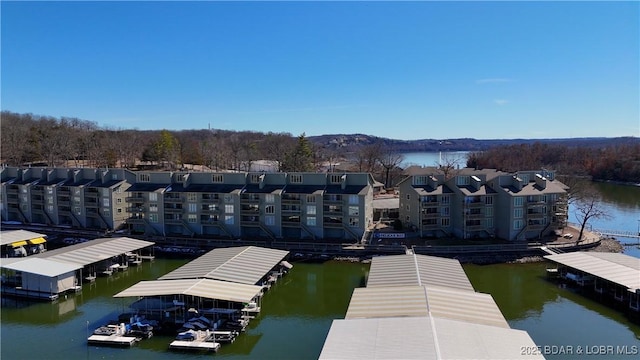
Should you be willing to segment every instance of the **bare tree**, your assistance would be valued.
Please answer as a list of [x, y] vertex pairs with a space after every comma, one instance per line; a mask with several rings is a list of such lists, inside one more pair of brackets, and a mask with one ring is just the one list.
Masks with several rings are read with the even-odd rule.
[[387, 149], [382, 152], [380, 157], [378, 160], [384, 169], [385, 171], [385, 187], [389, 188], [390, 187], [389, 177], [391, 170], [396, 168], [400, 164], [401, 164], [404, 159], [403, 155], [394, 151], [390, 149]]
[[575, 203], [576, 210], [575, 215], [580, 225], [580, 232], [578, 237], [578, 241], [581, 241], [583, 236], [584, 230], [588, 222], [592, 219], [608, 219], [610, 216], [601, 205], [601, 200], [599, 194], [592, 189], [588, 189], [581, 192]]
[[445, 156], [441, 156], [440, 160], [436, 164], [443, 173], [446, 180], [450, 179], [456, 175], [460, 166], [464, 162], [462, 158], [447, 154], [443, 155]]

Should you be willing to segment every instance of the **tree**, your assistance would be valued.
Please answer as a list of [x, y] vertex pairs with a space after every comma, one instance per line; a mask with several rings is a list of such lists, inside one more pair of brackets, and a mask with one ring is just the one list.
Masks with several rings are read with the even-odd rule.
[[437, 164], [439, 168], [444, 174], [446, 180], [451, 179], [456, 173], [460, 166], [463, 161], [460, 157], [457, 157], [449, 155], [445, 155]]
[[586, 189], [579, 194], [574, 206], [576, 207], [575, 215], [580, 225], [580, 232], [578, 237], [578, 241], [582, 240], [584, 230], [589, 220], [594, 219], [607, 219], [611, 217], [606, 213], [604, 208], [600, 206], [601, 199], [596, 191], [592, 189]]
[[401, 164], [404, 159], [403, 155], [389, 149], [384, 151], [383, 151], [379, 159], [378, 159], [385, 171], [385, 187], [389, 188], [391, 186], [389, 181], [389, 177], [391, 170], [396, 168], [400, 164]]
[[313, 171], [313, 167], [314, 153], [310, 144], [304, 133], [300, 134], [296, 146], [286, 155], [284, 164], [280, 167], [282, 171], [300, 172], [306, 172]]

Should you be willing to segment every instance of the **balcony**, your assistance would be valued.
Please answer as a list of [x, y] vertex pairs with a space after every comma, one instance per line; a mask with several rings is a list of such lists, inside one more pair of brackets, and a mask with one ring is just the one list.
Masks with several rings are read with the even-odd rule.
[[283, 205], [281, 208], [281, 212], [284, 214], [291, 214], [291, 213], [295, 214], [299, 214], [301, 210], [301, 207], [296, 205]]
[[259, 220], [259, 216], [255, 215], [257, 216], [241, 216], [241, 226], [251, 226], [256, 227], [260, 226]]
[[37, 204], [42, 205], [44, 202], [44, 198], [41, 196], [34, 196], [36, 197], [32, 197], [31, 202], [33, 204]]
[[342, 217], [324, 217], [323, 220], [323, 225], [324, 227], [333, 228], [342, 228], [343, 224]]
[[258, 194], [243, 194], [241, 197], [241, 204], [257, 204], [260, 202], [260, 198]]
[[530, 219], [540, 219], [544, 217], [547, 214], [541, 211], [528, 211], [527, 214], [527, 218]]
[[331, 215], [341, 215], [343, 214], [343, 210], [341, 206], [325, 206], [323, 209], [324, 214]]
[[300, 204], [301, 199], [299, 195], [297, 194], [291, 194], [287, 195], [283, 195], [281, 199], [282, 204], [290, 204], [295, 205]]
[[164, 198], [164, 202], [167, 203], [182, 203], [183, 201], [182, 197], [178, 195], [179, 196], [171, 195], [166, 195]]
[[95, 208], [99, 207], [99, 205], [97, 199], [87, 198], [85, 198], [85, 206], [87, 207], [91, 207]]
[[300, 216], [282, 216], [281, 219], [281, 223], [283, 227], [300, 227]]
[[342, 196], [338, 195], [331, 195], [327, 196], [324, 196], [323, 198], [323, 202], [326, 204], [342, 204]]
[[242, 205], [240, 213], [243, 215], [258, 216], [259, 214], [259, 209], [257, 205], [253, 206]]
[[143, 203], [145, 202], [145, 199], [143, 195], [139, 193], [135, 193], [137, 194], [132, 194], [132, 195], [125, 198], [125, 201], [131, 203], [136, 203], [134, 202]]
[[166, 205], [164, 209], [164, 212], [167, 213], [182, 213], [184, 209], [183, 210], [182, 206], [172, 206]]
[[211, 204], [219, 202], [219, 198], [218, 195], [203, 194], [201, 200], [202, 203], [207, 204]]
[[200, 212], [206, 214], [219, 214], [220, 212], [220, 208], [217, 206], [202, 206]]

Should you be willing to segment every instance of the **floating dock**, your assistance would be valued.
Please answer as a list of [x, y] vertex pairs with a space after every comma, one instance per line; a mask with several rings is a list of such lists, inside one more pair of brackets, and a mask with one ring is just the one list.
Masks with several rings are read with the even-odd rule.
[[136, 337], [124, 336], [117, 334], [112, 335], [91, 335], [88, 339], [88, 344], [99, 345], [122, 346], [131, 346], [139, 340]]
[[184, 339], [177, 339], [170, 343], [170, 349], [191, 350], [197, 350], [216, 351], [221, 347], [220, 343], [214, 341], [214, 334], [208, 330], [204, 331], [200, 330], [190, 330], [179, 335], [187, 334], [193, 337], [190, 338], [184, 337]]

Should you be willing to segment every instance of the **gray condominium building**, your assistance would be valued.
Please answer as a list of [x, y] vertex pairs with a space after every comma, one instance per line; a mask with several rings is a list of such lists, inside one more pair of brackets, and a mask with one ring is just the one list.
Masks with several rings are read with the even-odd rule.
[[568, 215], [567, 200], [567, 187], [555, 179], [553, 171], [519, 171], [515, 173], [508, 173], [489, 169], [479, 170], [467, 168], [454, 170], [446, 174], [440, 168], [412, 168], [407, 177], [399, 184], [400, 204], [399, 213], [405, 227], [415, 230], [423, 237], [454, 237], [467, 239], [495, 237], [515, 241], [540, 238], [566, 225]]
[[257, 173], [235, 172], [162, 172], [146, 171], [134, 172], [123, 169], [82, 169], [14, 168], [6, 167], [1, 170], [1, 214], [4, 221], [105, 230], [128, 229], [133, 233], [152, 235], [179, 236], [201, 236], [235, 238], [310, 239], [334, 239], [356, 241], [361, 239], [373, 218], [373, 178], [368, 173]]

